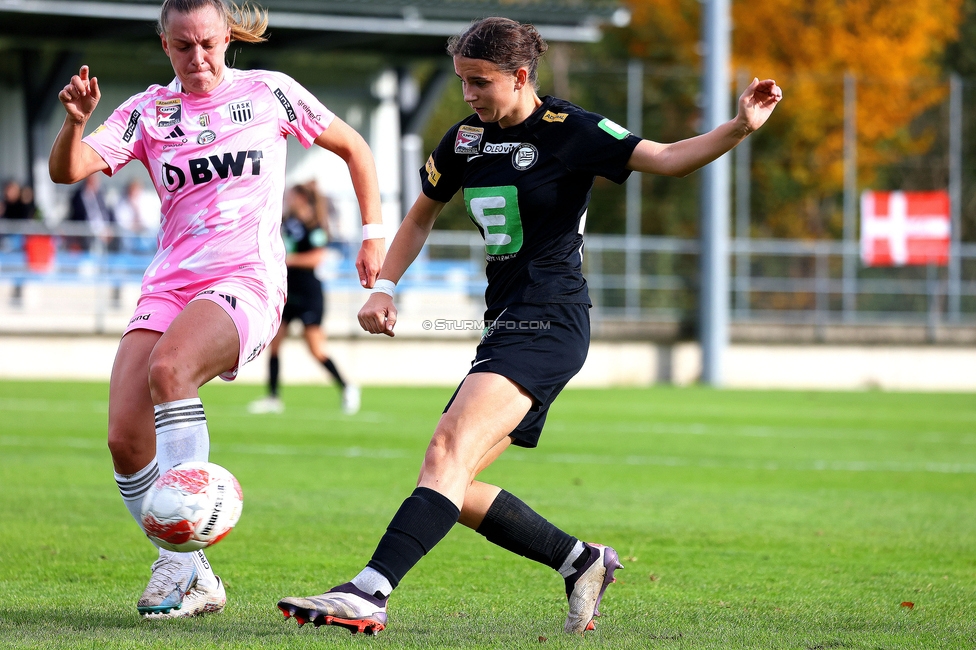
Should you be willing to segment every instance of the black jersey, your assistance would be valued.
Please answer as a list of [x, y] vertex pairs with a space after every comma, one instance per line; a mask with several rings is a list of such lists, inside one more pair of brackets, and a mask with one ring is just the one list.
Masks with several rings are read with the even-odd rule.
[[[318, 227], [309, 229], [302, 220], [294, 216], [288, 216], [282, 224], [282, 236], [287, 253], [300, 253], [324, 247], [328, 241], [325, 231]], [[321, 283], [315, 274], [314, 269], [288, 266], [287, 270], [288, 292], [290, 294], [321, 292]]]
[[496, 123], [484, 123], [474, 114], [451, 128], [431, 155], [421, 173], [424, 193], [431, 199], [446, 203], [461, 188], [468, 214], [485, 239], [488, 287], [485, 295], [489, 310], [517, 303], [590, 303], [582, 271], [580, 221], [586, 209], [595, 176], [602, 176], [620, 184], [630, 175], [625, 166], [640, 139], [615, 123], [558, 98], [544, 97], [542, 105], [523, 123], [503, 129]]

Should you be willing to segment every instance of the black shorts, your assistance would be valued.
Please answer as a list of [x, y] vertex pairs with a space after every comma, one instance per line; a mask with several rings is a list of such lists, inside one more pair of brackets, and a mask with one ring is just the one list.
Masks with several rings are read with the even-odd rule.
[[287, 326], [293, 319], [300, 319], [305, 326], [316, 325], [321, 325], [325, 311], [325, 300], [321, 284], [318, 289], [305, 288], [294, 292], [290, 286], [286, 302], [282, 312], [282, 325]]
[[[485, 320], [493, 323], [485, 331], [468, 374], [489, 372], [501, 375], [516, 383], [532, 396], [534, 404], [510, 436], [516, 446], [536, 447], [550, 406], [571, 378], [579, 372], [587, 356], [590, 336], [589, 306], [585, 304], [532, 304], [518, 303], [501, 310], [486, 311]], [[457, 394], [457, 389], [445, 408], [446, 413]]]

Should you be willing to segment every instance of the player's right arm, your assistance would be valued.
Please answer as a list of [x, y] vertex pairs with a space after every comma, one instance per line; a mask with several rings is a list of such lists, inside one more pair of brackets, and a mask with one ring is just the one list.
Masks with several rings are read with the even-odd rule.
[[53, 182], [68, 184], [77, 182], [96, 172], [108, 170], [109, 166], [90, 146], [82, 142], [85, 127], [100, 98], [100, 93], [96, 77], [89, 78], [89, 66], [82, 66], [78, 75], [74, 75], [69, 82], [59, 94], [59, 98], [66, 110], [65, 121], [54, 142], [49, 161], [49, 171]]
[[[397, 283], [410, 265], [416, 258], [425, 243], [435, 220], [446, 204], [427, 197], [422, 191], [402, 222], [390, 247], [378, 279]], [[377, 291], [372, 294], [358, 314], [359, 321], [364, 330], [376, 334], [385, 334], [392, 337], [397, 312], [391, 295]]]

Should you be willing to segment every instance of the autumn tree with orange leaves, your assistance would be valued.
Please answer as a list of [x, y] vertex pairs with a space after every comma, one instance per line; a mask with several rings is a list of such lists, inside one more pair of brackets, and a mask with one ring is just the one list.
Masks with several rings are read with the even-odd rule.
[[[754, 137], [753, 192], [754, 229], [759, 234], [790, 237], [838, 236], [842, 224], [840, 195], [843, 185], [844, 74], [854, 74], [857, 87], [858, 178], [862, 189], [876, 183], [878, 171], [905, 156], [918, 154], [946, 133], [935, 128], [912, 129], [913, 120], [945, 100], [948, 87], [940, 63], [946, 47], [956, 39], [962, 0], [754, 0], [733, 3], [733, 68], [761, 78], [774, 77], [784, 89], [785, 98], [768, 124]], [[699, 69], [700, 7], [698, 0], [629, 0], [633, 16], [631, 25], [610, 35], [628, 54], [660, 64], [685, 65]]]

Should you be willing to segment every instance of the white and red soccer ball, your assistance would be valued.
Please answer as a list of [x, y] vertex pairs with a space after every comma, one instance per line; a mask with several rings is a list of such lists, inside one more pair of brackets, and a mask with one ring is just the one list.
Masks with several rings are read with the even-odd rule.
[[236, 524], [242, 512], [243, 496], [239, 482], [229, 471], [218, 465], [207, 462], [187, 462], [179, 465], [162, 474], [145, 496], [141, 513], [142, 525], [147, 536], [161, 547], [175, 552], [189, 552], [215, 544], [226, 536]]

